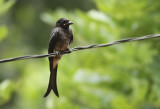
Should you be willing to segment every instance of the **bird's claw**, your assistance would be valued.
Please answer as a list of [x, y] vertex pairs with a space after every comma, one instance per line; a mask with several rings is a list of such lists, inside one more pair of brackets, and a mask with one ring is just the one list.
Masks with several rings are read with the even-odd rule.
[[55, 51], [56, 56], [60, 55], [61, 54], [57, 51]]
[[67, 48], [66, 52], [67, 51], [69, 53], [71, 53], [71, 49]]

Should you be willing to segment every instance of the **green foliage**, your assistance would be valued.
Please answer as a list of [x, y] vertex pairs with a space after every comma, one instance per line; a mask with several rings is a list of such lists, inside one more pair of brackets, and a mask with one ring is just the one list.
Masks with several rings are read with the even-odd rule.
[[[1, 16], [8, 11], [15, 2], [15, 0], [9, 0], [5, 2], [5, 0], [0, 0], [0, 16]], [[8, 30], [6, 26], [4, 25], [0, 25], [0, 41], [4, 39], [8, 32]]]
[[[53, 92], [46, 99], [42, 98], [46, 90], [48, 82], [49, 74], [48, 59], [28, 60], [4, 64], [0, 64], [1, 81], [0, 90], [2, 94], [0, 96], [0, 108], [7, 109], [11, 107], [17, 109], [72, 109], [152, 109], [156, 109], [160, 108], [160, 96], [159, 92], [160, 88], [159, 86], [160, 82], [159, 78], [160, 74], [160, 59], [159, 54], [160, 46], [159, 39], [149, 39], [151, 40], [121, 44], [110, 47], [74, 52], [63, 56], [59, 63], [58, 70], [58, 76], [57, 80], [60, 98], [56, 98]], [[79, 9], [74, 9], [69, 11], [64, 7], [58, 8], [54, 6], [55, 10], [50, 9], [45, 1], [38, 1], [39, 5], [35, 2], [30, 3], [22, 1], [18, 1], [13, 9], [12, 14], [16, 14], [11, 17], [12, 22], [9, 22], [10, 26], [10, 31], [4, 29], [5, 27], [1, 26], [0, 31], [1, 31], [0, 38], [1, 39], [8, 34], [8, 36], [5, 40], [1, 40], [0, 47], [1, 52], [0, 56], [5, 58], [22, 55], [31, 54], [42, 54], [47, 53], [49, 34], [55, 23], [60, 17], [66, 17], [75, 23], [70, 27], [73, 29], [74, 37], [74, 41], [71, 47], [102, 43], [106, 43], [128, 37], [138, 37], [142, 35], [159, 33], [159, 7], [160, 1], [147, 0], [119, 0], [121, 1], [113, 0], [94, 0], [97, 9], [90, 9], [86, 12]], [[12, 81], [6, 82], [6, 78]], [[151, 3], [155, 5], [151, 7]], [[5, 90], [1, 87], [5, 86]], [[5, 17], [9, 19], [8, 16]]]
[[12, 93], [13, 89], [13, 83], [11, 82], [12, 81], [7, 80], [3, 81], [0, 85], [0, 105], [1, 105], [9, 101], [11, 98]]
[[2, 38], [5, 38], [6, 34], [7, 36], [8, 31], [6, 27], [4, 26], [0, 26], [0, 41], [4, 39]]
[[0, 0], [0, 15], [4, 14], [7, 10], [8, 11], [15, 2], [15, 0], [9, 0], [5, 2], [5, 0]]

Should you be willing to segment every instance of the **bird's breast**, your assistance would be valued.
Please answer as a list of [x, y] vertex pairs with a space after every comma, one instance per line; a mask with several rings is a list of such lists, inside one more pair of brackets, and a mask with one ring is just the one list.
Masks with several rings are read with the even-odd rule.
[[55, 46], [56, 51], [63, 51], [67, 49], [69, 45], [70, 39], [66, 34], [60, 34], [57, 39], [56, 44], [56, 48]]

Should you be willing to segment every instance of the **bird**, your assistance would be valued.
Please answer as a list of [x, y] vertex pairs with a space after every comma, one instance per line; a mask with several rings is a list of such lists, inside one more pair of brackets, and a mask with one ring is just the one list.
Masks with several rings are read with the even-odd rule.
[[53, 29], [50, 35], [48, 51], [48, 53], [56, 53], [57, 55], [54, 57], [49, 57], [50, 71], [50, 76], [49, 81], [48, 88], [44, 96], [43, 96], [44, 98], [48, 96], [50, 93], [52, 89], [53, 91], [58, 98], [59, 96], [59, 95], [57, 87], [57, 70], [59, 61], [61, 58], [63, 56], [58, 54], [57, 53], [65, 51], [70, 51], [69, 46], [72, 42], [73, 40], [73, 36], [72, 29], [68, 27], [73, 24], [73, 22], [66, 18], [59, 18], [61, 19], [57, 20], [55, 28]]

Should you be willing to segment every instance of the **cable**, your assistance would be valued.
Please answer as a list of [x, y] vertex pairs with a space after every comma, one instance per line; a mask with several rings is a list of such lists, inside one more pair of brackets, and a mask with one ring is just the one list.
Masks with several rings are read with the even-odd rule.
[[152, 38], [156, 38], [160, 37], [160, 34], [156, 34], [154, 35], [148, 35], [140, 37], [130, 38], [119, 40], [113, 42], [102, 44], [95, 44], [86, 46], [76, 47], [73, 48], [67, 51], [60, 52], [56, 53], [45, 54], [41, 55], [30, 55], [17, 57], [13, 58], [5, 59], [0, 60], [0, 63], [2, 63], [14, 61], [27, 59], [36, 58], [52, 57], [59, 55], [62, 55], [70, 53], [74, 51], [77, 51], [81, 50], [94, 48], [103, 47], [111, 46], [117, 44], [129, 42], [143, 40]]

